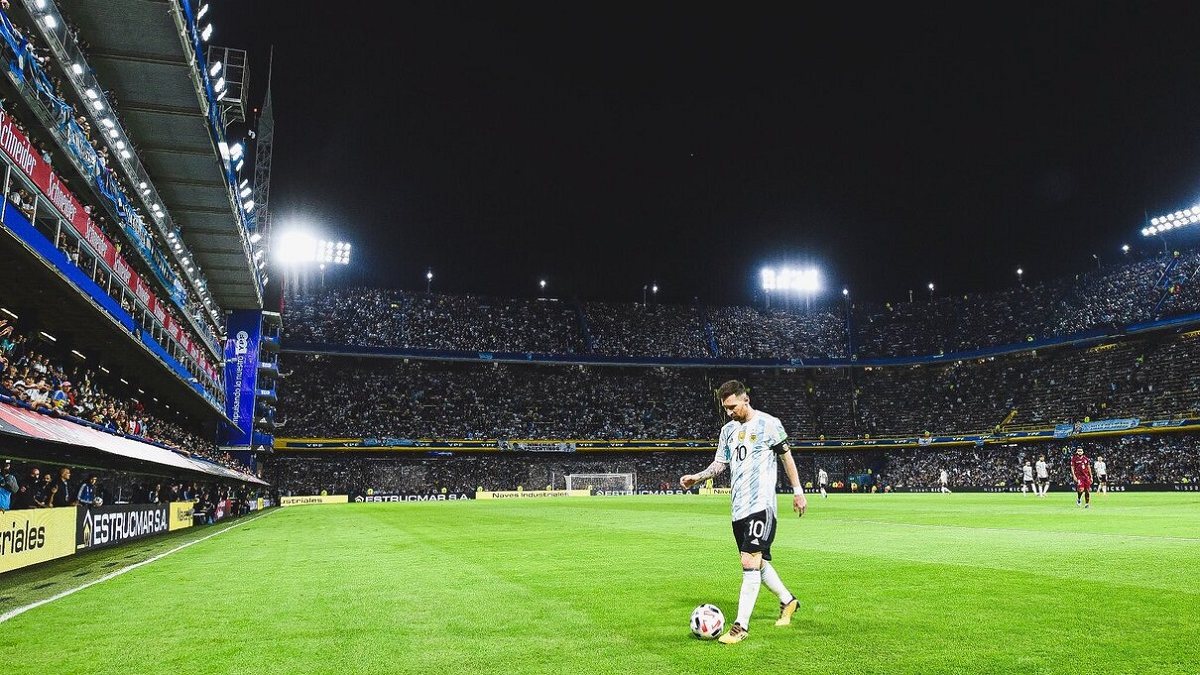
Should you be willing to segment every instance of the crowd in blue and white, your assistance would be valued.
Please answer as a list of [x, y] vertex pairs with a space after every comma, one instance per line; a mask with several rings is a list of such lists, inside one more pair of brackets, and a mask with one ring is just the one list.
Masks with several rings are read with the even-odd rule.
[[245, 472], [247, 468], [229, 453], [220, 451], [214, 442], [189, 429], [193, 425], [183, 416], [156, 405], [151, 397], [133, 392], [121, 395], [113, 392], [131, 387], [120, 382], [120, 377], [105, 373], [70, 355], [69, 347], [38, 338], [38, 331], [16, 332], [8, 318], [0, 321], [0, 401], [49, 415], [91, 424], [111, 432], [150, 441], [169, 448], [182, 455], [200, 458]]
[[784, 359], [936, 355], [993, 346], [1017, 344], [1200, 311], [1200, 283], [1193, 277], [1200, 266], [1200, 250], [1191, 249], [1131, 260], [1070, 277], [1027, 282], [999, 292], [929, 297], [917, 294], [911, 302], [854, 301], [848, 318], [846, 303], [835, 309], [797, 309], [714, 305], [566, 301], [458, 296], [375, 289], [329, 289], [288, 299], [285, 341], [295, 345], [310, 344], [432, 349], [471, 352], [486, 351], [638, 357]]
[[757, 369], [512, 364], [401, 359], [369, 359], [324, 355], [285, 355], [282, 368], [289, 372], [280, 406], [285, 435], [299, 437], [384, 437], [454, 439], [660, 439], [713, 437], [724, 420], [710, 393], [725, 379], [738, 378], [750, 385], [753, 404], [780, 417], [794, 438], [865, 438], [991, 432], [1113, 418], [1168, 419], [1200, 414], [1200, 336], [1170, 336], [1126, 340], [1084, 348], [1064, 347], [937, 365], [859, 368]]

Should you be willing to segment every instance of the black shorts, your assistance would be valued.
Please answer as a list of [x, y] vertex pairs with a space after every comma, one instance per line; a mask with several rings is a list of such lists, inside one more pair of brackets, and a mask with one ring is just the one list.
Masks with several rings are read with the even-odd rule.
[[1025, 479], [1024, 481], [1025, 485], [1029, 485], [1033, 483], [1034, 482], [1033, 479]]
[[763, 510], [732, 522], [733, 533], [739, 552], [750, 553], [761, 553], [764, 560], [771, 561], [771, 546], [776, 532], [776, 514], [768, 510]]
[[1107, 476], [1102, 474], [1097, 477], [1097, 482], [1101, 483], [1106, 482], [1107, 478]]

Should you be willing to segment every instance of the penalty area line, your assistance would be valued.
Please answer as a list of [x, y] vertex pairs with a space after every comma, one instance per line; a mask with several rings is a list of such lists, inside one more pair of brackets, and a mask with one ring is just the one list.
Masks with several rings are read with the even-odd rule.
[[268, 512], [236, 523], [217, 531], [141, 561], [127, 566], [76, 587], [65, 590], [43, 599], [21, 607], [16, 608], [0, 615], [0, 624], [26, 612], [119, 576], [172, 554], [226, 532], [264, 517], [273, 511]]

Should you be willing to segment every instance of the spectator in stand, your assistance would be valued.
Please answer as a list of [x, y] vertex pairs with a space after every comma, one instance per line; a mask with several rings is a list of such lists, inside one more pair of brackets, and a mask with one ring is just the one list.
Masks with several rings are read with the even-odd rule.
[[41, 475], [41, 480], [33, 491], [33, 508], [50, 508], [56, 489], [56, 484], [51, 474], [47, 472]]
[[36, 508], [35, 495], [41, 484], [40, 471], [37, 467], [30, 467], [29, 474], [24, 481], [20, 483], [17, 491], [14, 495], [12, 501], [12, 509], [27, 509]]
[[92, 506], [99, 495], [98, 488], [98, 477], [94, 474], [90, 474], [86, 482], [81, 485], [77, 495], [77, 503], [81, 506], [88, 507]]
[[0, 473], [0, 512], [12, 509], [12, 500], [19, 490], [19, 484], [15, 476], [12, 472], [12, 465], [10, 460], [4, 460], [2, 473]]
[[51, 506], [56, 507], [70, 506], [76, 504], [75, 497], [75, 493], [71, 490], [69, 480], [70, 482], [71, 471], [69, 467], [62, 467], [59, 472], [59, 476], [54, 485], [51, 502]]

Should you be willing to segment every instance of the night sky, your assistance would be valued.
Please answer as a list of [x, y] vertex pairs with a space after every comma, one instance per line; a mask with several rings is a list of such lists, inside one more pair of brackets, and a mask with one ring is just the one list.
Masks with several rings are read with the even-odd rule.
[[330, 280], [423, 289], [426, 267], [433, 267], [435, 291], [534, 296], [538, 278], [548, 279], [552, 296], [639, 301], [643, 284], [658, 281], [661, 301], [750, 302], [764, 263], [814, 263], [823, 268], [831, 299], [848, 285], [857, 298], [897, 300], [933, 281], [940, 292], [982, 292], [1014, 284], [1018, 265], [1028, 280], [1071, 274], [1118, 260], [1122, 243], [1149, 248], [1138, 235], [1145, 217], [1200, 201], [1200, 9], [1184, 3], [1076, 3], [1070, 8], [1006, 3], [998, 10], [905, 7], [888, 16], [873, 5], [852, 5], [843, 13], [772, 14], [758, 11], [700, 13], [696, 3], [669, 8], [471, 3], [359, 3], [214, 0], [214, 43], [249, 48], [254, 96], [262, 97], [268, 45], [275, 44], [274, 96], [276, 127], [272, 204], [277, 230], [303, 223], [355, 244], [353, 268]]

